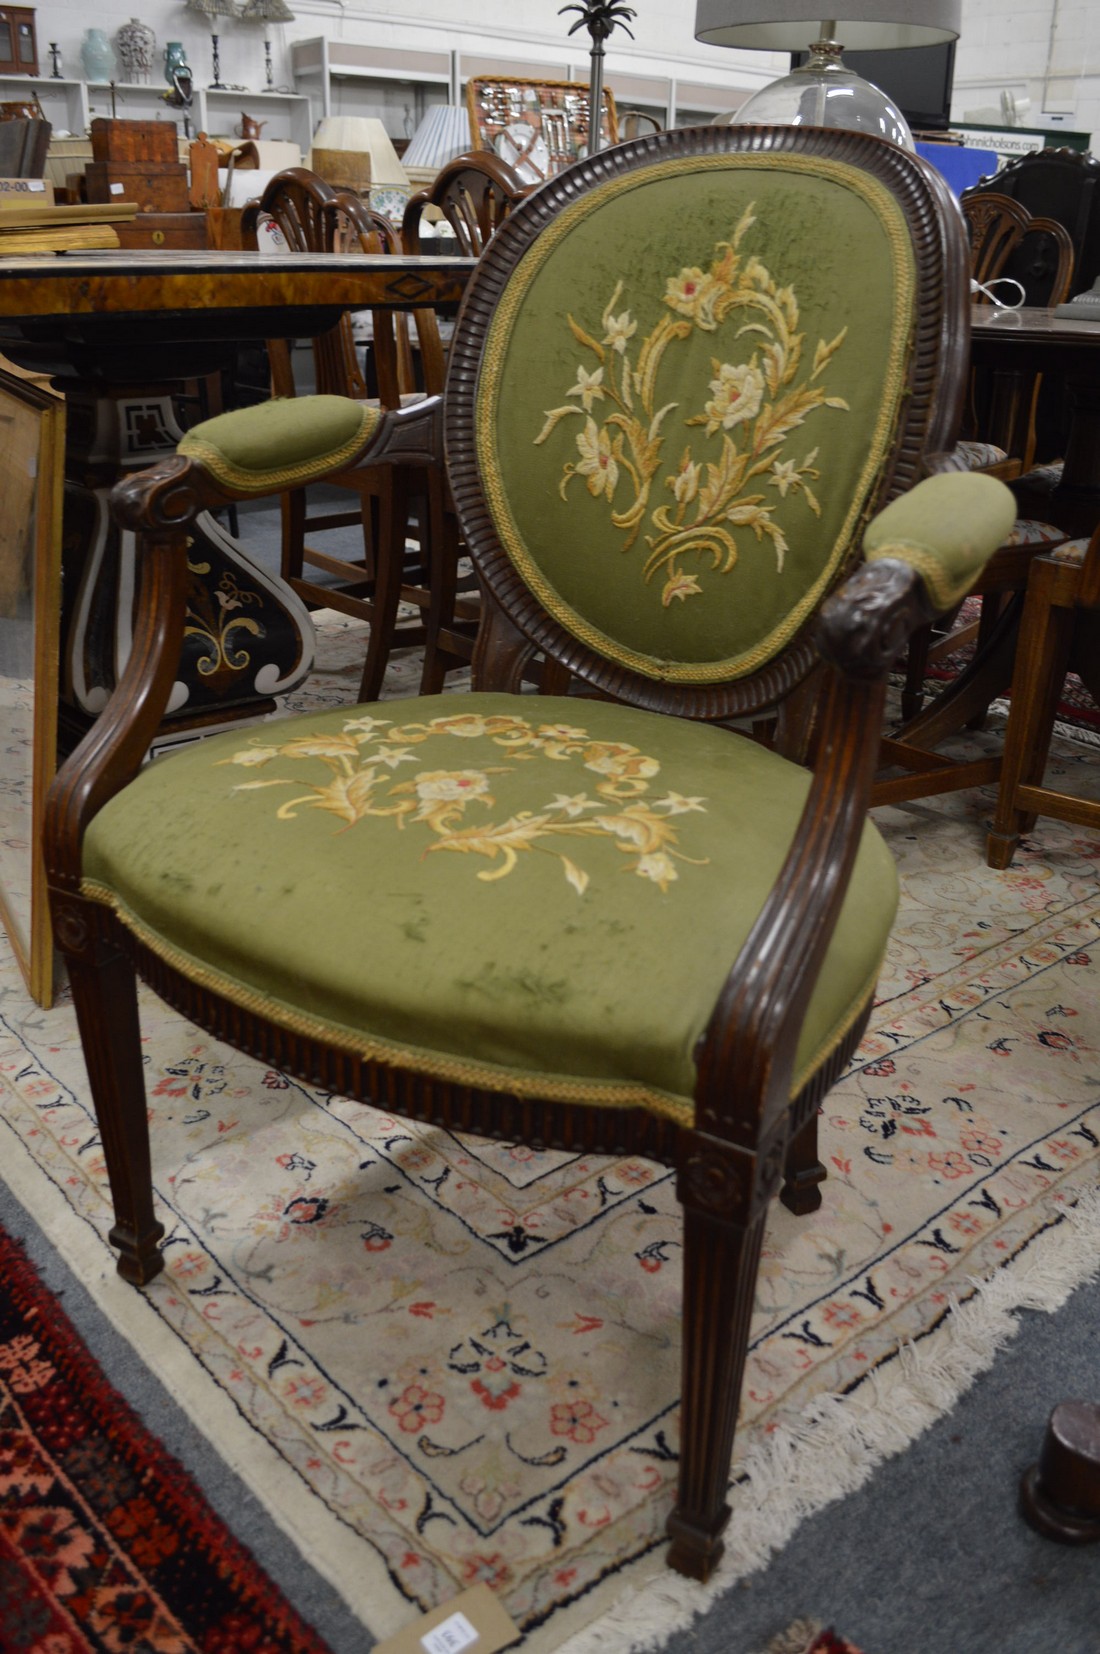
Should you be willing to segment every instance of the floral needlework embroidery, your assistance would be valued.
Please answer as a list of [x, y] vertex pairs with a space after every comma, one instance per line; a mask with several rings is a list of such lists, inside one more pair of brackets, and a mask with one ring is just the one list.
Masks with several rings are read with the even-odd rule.
[[[332, 773], [330, 781], [316, 783], [278, 806], [278, 819], [292, 820], [303, 807], [331, 812], [349, 828], [368, 817], [390, 818], [399, 828], [421, 824], [435, 834], [423, 853], [447, 851], [478, 855], [500, 865], [478, 872], [478, 879], [491, 882], [512, 873], [522, 852], [542, 852], [557, 856], [569, 885], [583, 895], [591, 876], [558, 846], [562, 838], [610, 841], [628, 859], [623, 869], [666, 889], [678, 878], [677, 863], [707, 864], [680, 851], [673, 817], [705, 811], [705, 800], [669, 790], [659, 797], [646, 797], [659, 774], [660, 764], [630, 744], [593, 739], [585, 729], [563, 724], [535, 724], [519, 716], [463, 714], [401, 725], [366, 715], [346, 721], [341, 730], [300, 736], [279, 745], [259, 742], [218, 763], [261, 769], [281, 759], [318, 760]], [[561, 764], [576, 760], [596, 777], [591, 798], [586, 791], [559, 790], [537, 809], [519, 811], [499, 823], [469, 820], [467, 810], [488, 811], [495, 807], [491, 777], [510, 773], [517, 763], [540, 759]], [[395, 779], [394, 770], [419, 761], [416, 749], [429, 741], [487, 739], [513, 762], [477, 767], [421, 769], [409, 779]], [[233, 791], [298, 785], [292, 777], [242, 781]]]
[[[730, 240], [717, 243], [711, 268], [686, 267], [667, 279], [663, 314], [653, 330], [635, 345], [638, 323], [627, 308], [617, 312], [625, 283], [619, 280], [601, 317], [602, 337], [598, 339], [569, 315], [569, 328], [594, 365], [579, 364], [568, 404], [548, 410], [535, 444], [544, 443], [561, 421], [579, 416], [584, 424], [575, 439], [579, 459], [565, 463], [559, 492], [567, 500], [573, 479], [582, 477], [590, 495], [611, 505], [611, 523], [624, 534], [623, 551], [631, 550], [645, 527], [644, 581], [662, 575], [661, 600], [664, 606], [702, 594], [693, 560], [709, 558], [711, 568], [727, 574], [738, 561], [737, 530], [751, 532], [758, 542], [770, 539], [780, 573], [788, 543], [775, 515], [776, 502], [798, 494], [817, 517], [821, 508], [810, 484], [818, 479], [817, 446], [791, 453], [788, 442], [818, 407], [846, 410], [849, 404], [817, 382], [845, 340], [847, 327], [830, 341], [820, 340], [802, 379], [804, 334], [799, 331], [799, 306], [792, 286], [779, 286], [760, 259], [740, 253], [741, 244], [756, 220], [752, 203], [744, 212]], [[730, 318], [737, 322], [733, 338], [747, 340], [752, 355], [738, 363], [714, 355], [703, 407], [687, 411], [660, 398], [660, 371], [668, 348], [698, 331], [715, 335]], [[706, 449], [701, 457], [690, 439], [670, 471], [663, 451], [677, 413], [684, 427], [702, 427]], [[654, 502], [662, 465], [664, 489], [673, 497]]]

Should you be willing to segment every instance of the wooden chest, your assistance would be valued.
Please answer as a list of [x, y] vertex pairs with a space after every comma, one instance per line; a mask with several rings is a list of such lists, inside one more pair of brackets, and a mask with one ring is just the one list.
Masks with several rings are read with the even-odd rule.
[[93, 161], [99, 163], [115, 162], [136, 163], [179, 163], [179, 139], [177, 127], [173, 121], [144, 121], [98, 118], [92, 121], [90, 129]]
[[117, 161], [102, 162], [94, 160], [86, 165], [86, 188], [88, 203], [136, 202], [140, 212], [169, 213], [186, 213], [190, 206], [187, 169], [177, 161]]
[[139, 213], [130, 221], [114, 225], [121, 248], [164, 248], [171, 249], [190, 248], [206, 250], [208, 243], [208, 229], [205, 213], [192, 211], [167, 213]]

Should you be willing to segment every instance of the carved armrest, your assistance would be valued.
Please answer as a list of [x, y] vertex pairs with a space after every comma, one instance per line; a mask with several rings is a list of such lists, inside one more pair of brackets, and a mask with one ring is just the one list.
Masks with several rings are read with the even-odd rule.
[[950, 471], [931, 476], [888, 505], [871, 520], [864, 534], [863, 550], [869, 564], [884, 558], [908, 563], [920, 576], [937, 613], [954, 607], [972, 587], [993, 552], [1006, 540], [1016, 519], [1015, 497], [1002, 481], [980, 473]]

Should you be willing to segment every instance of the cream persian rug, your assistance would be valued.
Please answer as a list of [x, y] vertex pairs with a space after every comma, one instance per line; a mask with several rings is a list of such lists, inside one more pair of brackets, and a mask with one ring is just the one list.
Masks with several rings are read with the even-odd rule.
[[[775, 1207], [765, 1247], [738, 1443], [729, 1548], [719, 1579], [704, 1591], [664, 1570], [662, 1533], [676, 1474], [681, 1234], [671, 1174], [649, 1162], [546, 1153], [453, 1137], [311, 1090], [219, 1046], [148, 997], [143, 1001], [156, 1186], [167, 1233], [165, 1273], [142, 1294], [115, 1277], [104, 1165], [70, 1006], [33, 1008], [10, 957], [0, 967], [1, 1173], [125, 1337], [376, 1638], [481, 1580], [498, 1592], [533, 1654], [565, 1646], [571, 1654], [651, 1648], [787, 1539], [801, 1517], [855, 1486], [945, 1410], [1012, 1333], [1015, 1306], [1054, 1308], [1093, 1267], [1100, 1249], [1100, 839], [1047, 821], [1007, 873], [992, 873], [982, 860], [989, 795], [969, 793], [878, 813], [902, 869], [904, 900], [870, 1030], [852, 1069], [826, 1101], [821, 1142], [830, 1173], [822, 1211], [802, 1221]], [[352, 700], [362, 658], [361, 633], [335, 619], [326, 625], [319, 669], [293, 704], [304, 709]], [[390, 671], [389, 693], [413, 692], [418, 662], [405, 654]], [[1064, 744], [1060, 762], [1071, 770], [1092, 756]]]

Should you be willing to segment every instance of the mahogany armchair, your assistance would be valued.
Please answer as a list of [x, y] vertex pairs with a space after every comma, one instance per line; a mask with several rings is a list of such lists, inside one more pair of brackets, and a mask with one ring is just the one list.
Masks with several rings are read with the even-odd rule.
[[[679, 1495], [668, 1523], [671, 1566], [703, 1580], [721, 1556], [733, 1438], [765, 1215], [776, 1191], [798, 1213], [821, 1203], [816, 1110], [858, 1045], [896, 906], [893, 860], [866, 815], [888, 671], [911, 628], [955, 603], [1012, 524], [1012, 496], [997, 480], [958, 474], [922, 480], [925, 452], [951, 445], [966, 371], [967, 263], [961, 220], [937, 175], [915, 156], [859, 133], [711, 127], [654, 135], [578, 163], [514, 208], [476, 267], [450, 350], [446, 396], [393, 413], [325, 395], [224, 414], [188, 434], [177, 455], [115, 489], [117, 515], [141, 536], [145, 571], [132, 655], [114, 700], [52, 785], [46, 839], [55, 933], [67, 960], [111, 1182], [120, 1273], [141, 1284], [161, 1269], [134, 974], [213, 1034], [317, 1086], [448, 1128], [536, 1144], [648, 1156], [676, 1167], [684, 1224]], [[486, 596], [471, 692], [315, 712], [210, 739], [142, 768], [169, 689], [186, 600], [186, 526], [200, 507], [375, 463], [437, 465], [442, 433], [456, 510]], [[578, 694], [519, 694], [525, 665], [538, 652], [564, 664]], [[725, 726], [776, 709], [779, 735], [772, 751]]]

